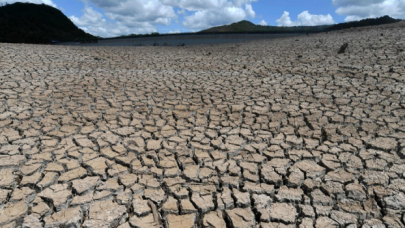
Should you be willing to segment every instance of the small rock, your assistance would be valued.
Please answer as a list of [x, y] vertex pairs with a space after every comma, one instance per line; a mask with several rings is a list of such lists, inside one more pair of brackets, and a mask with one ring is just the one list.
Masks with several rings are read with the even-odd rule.
[[344, 43], [340, 48], [338, 52], [338, 54], [346, 53], [345, 52], [346, 48], [347, 50], [348, 44], [349, 43]]

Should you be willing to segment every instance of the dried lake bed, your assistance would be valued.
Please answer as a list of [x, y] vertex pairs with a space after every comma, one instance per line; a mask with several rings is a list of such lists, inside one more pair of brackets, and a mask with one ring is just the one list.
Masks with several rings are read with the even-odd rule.
[[[405, 21], [390, 25], [352, 29], [306, 36], [228, 44], [175, 47], [94, 47], [0, 44], [0, 204], [0, 226], [7, 227], [293, 227], [405, 227], [405, 220], [405, 37]], [[349, 43], [345, 53], [337, 54], [343, 43]]]

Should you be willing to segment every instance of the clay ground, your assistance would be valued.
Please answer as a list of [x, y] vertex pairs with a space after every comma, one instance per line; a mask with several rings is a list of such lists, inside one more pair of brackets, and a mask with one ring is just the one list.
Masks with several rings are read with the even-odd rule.
[[[404, 227], [405, 201], [405, 22], [396, 24], [326, 33], [300, 37], [211, 46], [207, 45], [179, 47], [82, 47], [0, 44], [0, 226], [7, 227], [219, 227]], [[348, 42], [346, 53], [337, 54], [341, 44]]]

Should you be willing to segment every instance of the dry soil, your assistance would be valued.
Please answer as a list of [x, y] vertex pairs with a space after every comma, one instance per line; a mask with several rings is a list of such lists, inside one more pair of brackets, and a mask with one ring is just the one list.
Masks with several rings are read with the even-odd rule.
[[[299, 37], [232, 44], [176, 47], [85, 47], [9, 44], [0, 44], [0, 226], [7, 227], [216, 227], [404, 227], [405, 197], [405, 22], [390, 25], [347, 30]], [[345, 53], [337, 54], [343, 43], [349, 43]]]

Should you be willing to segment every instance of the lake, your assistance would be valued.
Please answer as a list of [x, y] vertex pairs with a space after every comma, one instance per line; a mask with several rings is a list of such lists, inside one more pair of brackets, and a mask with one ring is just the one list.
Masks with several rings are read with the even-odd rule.
[[214, 44], [227, 43], [231, 43], [255, 40], [270, 39], [274, 39], [287, 37], [300, 36], [307, 35], [302, 33], [286, 33], [284, 34], [193, 34], [181, 35], [177, 34], [152, 37], [121, 38], [112, 38], [99, 40], [98, 43], [84, 43], [68, 42], [58, 43], [58, 45], [92, 46], [177, 46], [182, 44], [187, 45]]

